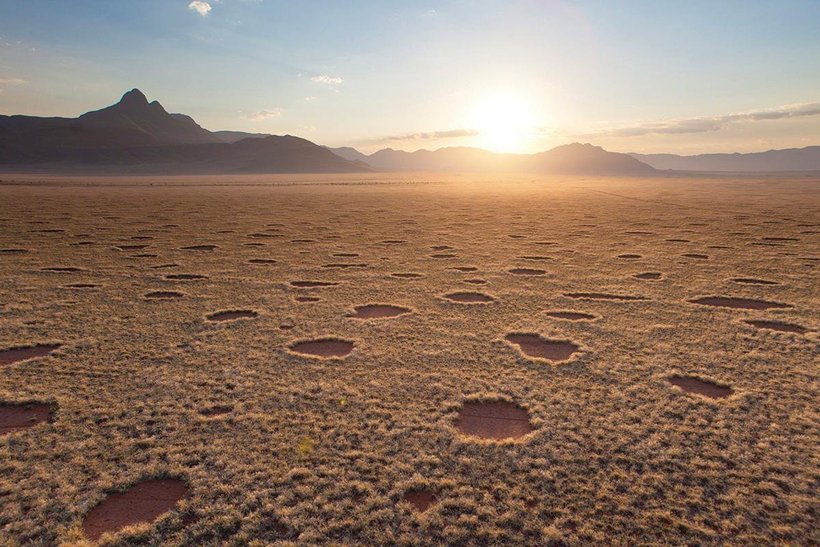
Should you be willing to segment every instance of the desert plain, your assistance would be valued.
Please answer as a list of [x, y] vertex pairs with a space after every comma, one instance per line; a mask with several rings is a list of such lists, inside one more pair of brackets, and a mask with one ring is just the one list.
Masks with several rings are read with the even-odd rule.
[[820, 302], [820, 184], [814, 178], [794, 176], [619, 178], [368, 174], [364, 175], [127, 178], [0, 176], [0, 544], [37, 545], [454, 544], [814, 544], [818, 543]]

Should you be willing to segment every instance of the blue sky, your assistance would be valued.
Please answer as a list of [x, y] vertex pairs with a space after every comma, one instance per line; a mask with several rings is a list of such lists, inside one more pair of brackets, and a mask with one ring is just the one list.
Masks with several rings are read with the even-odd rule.
[[351, 145], [368, 151], [387, 146], [409, 150], [454, 145], [478, 145], [500, 150], [533, 151], [580, 139], [620, 151], [675, 152], [749, 151], [820, 143], [820, 1], [806, 1], [649, 1], [483, 0], [394, 2], [390, 1], [164, 0], [0, 0], [0, 113], [73, 116], [112, 103], [127, 89], [138, 87], [172, 111], [190, 114], [205, 128], [296, 134], [324, 144]]

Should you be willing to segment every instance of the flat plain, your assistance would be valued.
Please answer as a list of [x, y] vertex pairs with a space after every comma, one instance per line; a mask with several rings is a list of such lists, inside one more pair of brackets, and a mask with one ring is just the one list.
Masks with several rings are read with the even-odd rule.
[[[376, 175], [138, 179], [4, 177], [0, 191], [0, 538], [2, 544], [232, 544], [490, 544], [817, 543], [820, 430], [818, 411], [820, 220], [820, 182], [810, 178], [541, 178], [488, 176]], [[129, 523], [128, 507], [152, 496], [155, 503]]]

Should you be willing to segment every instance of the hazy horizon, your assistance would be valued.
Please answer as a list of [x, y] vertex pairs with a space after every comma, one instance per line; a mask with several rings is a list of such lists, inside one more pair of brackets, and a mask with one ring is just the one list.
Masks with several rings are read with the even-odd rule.
[[352, 146], [368, 154], [385, 147], [408, 151], [466, 145], [502, 152], [533, 153], [571, 142], [589, 142], [616, 152], [696, 154], [722, 152], [750, 152], [815, 145], [820, 131], [820, 73], [806, 68], [820, 65], [816, 28], [820, 18], [820, 3], [795, 1], [775, 4], [695, 2], [683, 7], [633, 1], [627, 9], [601, 2], [529, 1], [419, 3], [409, 6], [393, 3], [358, 2], [343, 6], [325, 2], [297, 6], [270, 0], [178, 1], [170, 2], [108, 3], [77, 0], [67, 10], [42, 2], [0, 2], [0, 113], [71, 117], [112, 103], [126, 90], [137, 87], [171, 111], [189, 114], [206, 129], [297, 135], [327, 146]]

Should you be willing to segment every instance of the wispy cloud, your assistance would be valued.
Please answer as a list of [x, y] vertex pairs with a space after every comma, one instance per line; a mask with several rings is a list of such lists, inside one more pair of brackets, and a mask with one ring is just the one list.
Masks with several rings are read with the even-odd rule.
[[319, 75], [311, 77], [311, 81], [318, 83], [326, 84], [331, 85], [338, 85], [342, 84], [344, 80], [340, 77], [333, 77], [328, 75]]
[[668, 135], [701, 133], [718, 131], [733, 123], [753, 122], [812, 116], [820, 115], [820, 102], [784, 105], [765, 109], [735, 113], [711, 117], [699, 117], [648, 122], [626, 125], [621, 125], [603, 128], [579, 135], [579, 137], [589, 138], [602, 136], [631, 137], [651, 135]]
[[280, 117], [282, 113], [282, 109], [278, 108], [274, 108], [272, 109], [267, 109], [254, 112], [246, 116], [249, 119], [253, 121], [262, 121]]
[[208, 1], [200, 0], [192, 0], [188, 5], [188, 9], [195, 11], [201, 16], [206, 17], [212, 9], [212, 7]]
[[0, 77], [0, 86], [10, 86], [23, 85], [27, 83], [27, 81], [23, 79], [14, 77]]
[[429, 141], [453, 139], [478, 136], [480, 132], [474, 129], [453, 129], [449, 130], [411, 133], [397, 135], [392, 135], [371, 139], [366, 141], [362, 141], [362, 144], [383, 144], [392, 142], [413, 141]]

